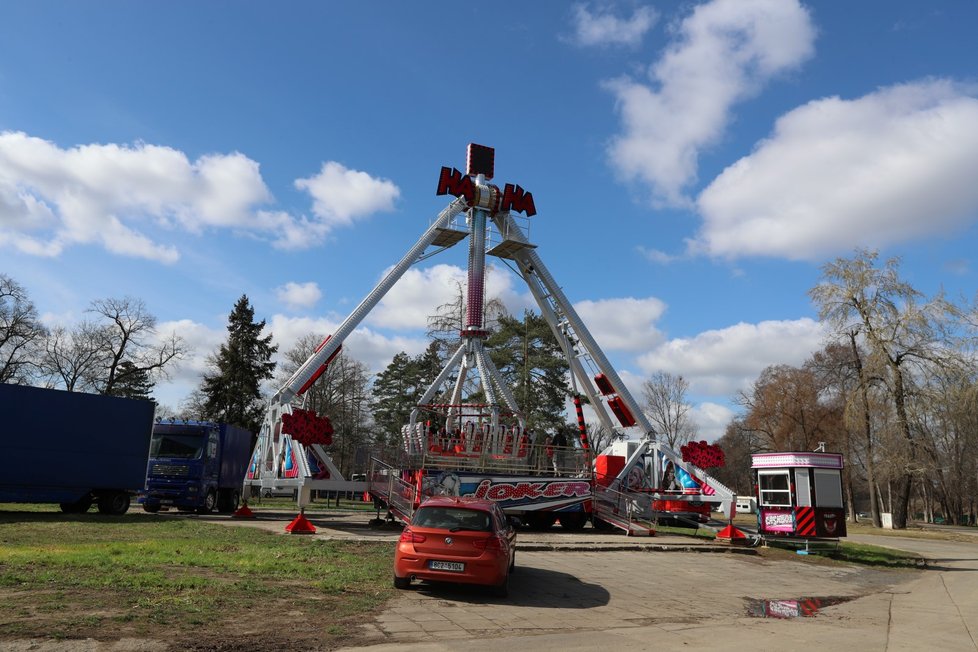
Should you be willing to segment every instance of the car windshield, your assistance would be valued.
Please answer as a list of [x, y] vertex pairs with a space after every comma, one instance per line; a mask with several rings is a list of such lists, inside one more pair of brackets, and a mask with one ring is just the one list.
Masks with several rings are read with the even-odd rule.
[[453, 531], [466, 530], [492, 532], [490, 513], [484, 511], [459, 507], [433, 506], [429, 507], [421, 506], [410, 521], [413, 526], [435, 528]]

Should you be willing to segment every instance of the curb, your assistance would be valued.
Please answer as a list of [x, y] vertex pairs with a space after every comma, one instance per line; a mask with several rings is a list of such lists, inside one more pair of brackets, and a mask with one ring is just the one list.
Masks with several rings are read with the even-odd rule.
[[682, 552], [756, 555], [760, 554], [755, 549], [699, 545], [630, 544], [601, 544], [597, 545], [573, 544], [521, 543], [517, 541], [516, 550], [521, 551], [586, 552], [638, 551], [643, 552]]

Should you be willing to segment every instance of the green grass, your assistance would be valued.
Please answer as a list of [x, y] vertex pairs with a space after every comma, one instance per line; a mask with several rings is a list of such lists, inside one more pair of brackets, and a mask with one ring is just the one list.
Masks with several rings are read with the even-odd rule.
[[842, 542], [838, 550], [827, 554], [830, 558], [840, 561], [864, 565], [895, 568], [920, 568], [924, 566], [924, 560], [918, 555], [899, 550], [871, 545], [846, 542]]
[[282, 614], [292, 610], [329, 624], [331, 640], [341, 640], [355, 634], [363, 614], [377, 610], [392, 594], [391, 582], [392, 544], [328, 541], [273, 533], [262, 530], [140, 514], [107, 518], [96, 514], [74, 515], [25, 510], [0, 512], [0, 638], [63, 636], [147, 635], [164, 630], [188, 636], [199, 624], [210, 623], [207, 631], [231, 633], [242, 614], [252, 614], [252, 627], [288, 626], [294, 615], [282, 622]]

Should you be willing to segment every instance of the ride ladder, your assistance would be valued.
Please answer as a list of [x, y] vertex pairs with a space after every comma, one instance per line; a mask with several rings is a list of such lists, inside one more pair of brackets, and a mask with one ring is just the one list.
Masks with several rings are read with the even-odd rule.
[[376, 457], [372, 457], [368, 483], [370, 494], [386, 504], [391, 515], [404, 522], [410, 522], [416, 502], [417, 489], [414, 485], [404, 481], [399, 475], [399, 470]]
[[648, 517], [650, 510], [650, 499], [646, 496], [633, 492], [623, 492], [596, 485], [593, 494], [593, 516], [617, 528], [624, 530], [627, 536], [655, 536], [654, 525]]

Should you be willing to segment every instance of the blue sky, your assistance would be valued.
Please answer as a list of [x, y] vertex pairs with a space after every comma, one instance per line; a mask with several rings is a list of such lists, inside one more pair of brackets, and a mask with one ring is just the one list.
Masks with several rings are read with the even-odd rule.
[[[414, 242], [447, 201], [434, 194], [441, 165], [463, 167], [467, 142], [496, 147], [496, 181], [518, 183], [533, 193], [538, 213], [529, 223], [530, 240], [632, 389], [657, 369], [687, 377], [701, 436], [718, 437], [736, 408], [731, 399], [770, 364], [800, 364], [822, 341], [807, 291], [819, 278], [821, 264], [865, 246], [902, 259], [904, 277], [922, 291], [974, 296], [978, 150], [978, 2], [731, 0], [645, 3], [624, 1], [583, 3], [315, 2], [7, 2], [0, 4], [0, 269], [25, 286], [48, 325], [76, 323], [94, 298], [141, 297], [160, 321], [160, 335], [176, 330], [194, 352], [155, 395], [174, 407], [196, 386], [206, 357], [225, 339], [226, 313], [244, 292], [284, 352], [306, 332], [330, 333]], [[449, 298], [465, 263], [465, 247], [456, 247], [415, 267], [347, 342], [347, 351], [379, 372], [396, 352], [424, 350], [424, 317]], [[517, 279], [496, 264], [488, 287], [518, 313], [532, 301]]]

